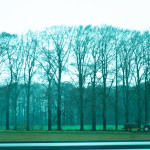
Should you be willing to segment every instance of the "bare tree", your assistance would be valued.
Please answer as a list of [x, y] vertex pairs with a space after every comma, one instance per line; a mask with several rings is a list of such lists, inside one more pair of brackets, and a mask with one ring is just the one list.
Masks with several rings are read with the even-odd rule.
[[18, 102], [19, 94], [21, 90], [21, 87], [19, 87], [19, 82], [23, 76], [22, 75], [22, 71], [23, 73], [22, 67], [24, 62], [23, 53], [23, 49], [22, 51], [23, 46], [22, 41], [23, 43], [22, 38], [20, 43], [19, 37], [15, 47], [15, 54], [13, 56], [13, 70], [12, 68], [13, 74], [13, 87], [14, 89], [12, 94], [14, 107], [15, 115], [15, 128], [13, 129], [17, 130], [17, 118]]
[[118, 103], [119, 103], [118, 96], [119, 96], [118, 89], [118, 85], [120, 85], [119, 74], [120, 76], [120, 67], [119, 54], [121, 53], [120, 49], [121, 51], [120, 47], [122, 46], [120, 44], [121, 38], [123, 35], [123, 31], [116, 28], [113, 28], [112, 34], [113, 38], [113, 46], [114, 44], [113, 48], [114, 46], [115, 57], [114, 62], [115, 60], [115, 80], [116, 78], [115, 83], [115, 130], [118, 130], [118, 121], [119, 117], [118, 112], [118, 106], [119, 108]]
[[54, 50], [50, 48], [51, 43], [49, 42], [52, 42], [50, 37], [51, 36], [47, 34], [46, 31], [42, 33], [41, 32], [42, 39], [41, 43], [41, 47], [40, 50], [41, 48], [40, 60], [38, 60], [39, 64], [42, 69], [44, 73], [44, 74], [41, 75], [45, 78], [47, 85], [46, 84], [47, 92], [47, 103], [48, 105], [47, 104], [48, 110], [48, 129], [49, 131], [52, 130], [52, 111], [51, 113], [52, 109], [52, 85], [54, 78], [55, 75], [57, 70], [56, 61], [54, 55]]
[[150, 71], [150, 46], [149, 48], [150, 40], [150, 35], [148, 31], [144, 32], [144, 33], [142, 37], [143, 37], [143, 47], [142, 45], [143, 51], [143, 65], [145, 80], [145, 89], [144, 93], [145, 105], [145, 123], [150, 119], [148, 119], [149, 117], [149, 107], [150, 93], [149, 94], [150, 88], [150, 75], [149, 77]]
[[77, 28], [75, 28], [75, 34], [73, 44], [73, 58], [75, 62], [76, 63], [72, 63], [73, 67], [74, 65], [77, 72], [76, 74], [78, 78], [79, 88], [79, 93], [80, 111], [80, 130], [84, 130], [83, 123], [83, 97], [84, 89], [86, 78], [89, 74], [89, 69], [88, 64], [90, 59], [89, 58], [89, 51], [90, 37], [89, 35], [91, 30], [91, 26], [85, 26], [87, 27], [80, 26]]
[[66, 64], [68, 61], [71, 45], [71, 28], [63, 26], [59, 26], [61, 27], [52, 27], [49, 34], [52, 42], [52, 46], [54, 50], [53, 58], [55, 58], [55, 63], [56, 69], [57, 67], [56, 73], [54, 77], [57, 87], [58, 96], [57, 105], [57, 129], [60, 130], [61, 130], [61, 103], [62, 87], [62, 74], [66, 69]]
[[26, 89], [27, 99], [27, 128], [26, 128], [28, 132], [30, 129], [30, 119], [29, 121], [30, 117], [30, 103], [31, 89], [31, 85], [33, 77], [35, 74], [37, 70], [36, 66], [36, 62], [38, 55], [37, 56], [38, 41], [36, 35], [35, 36], [32, 32], [28, 32], [28, 34], [24, 38], [25, 46], [23, 50], [24, 50], [24, 59], [25, 57], [24, 66], [24, 80]]
[[[4, 63], [7, 59], [6, 51], [7, 52], [6, 50], [8, 49], [10, 40], [10, 34], [4, 32], [0, 34], [0, 77], [1, 75], [5, 70], [4, 67]], [[7, 98], [6, 105], [6, 128], [8, 131], [9, 127], [9, 101]]]
[[136, 74], [135, 74], [136, 90], [137, 98], [138, 118], [138, 126], [141, 127], [141, 119], [142, 115], [141, 117], [142, 112], [141, 114], [142, 110], [141, 108], [142, 102], [141, 104], [142, 100], [141, 100], [142, 98], [141, 83], [143, 76], [143, 74], [139, 73], [142, 71], [143, 63], [143, 59], [144, 55], [143, 57], [142, 46], [142, 42], [141, 37], [142, 39], [140, 32], [136, 32], [136, 31], [132, 33], [131, 44], [131, 48], [132, 48], [134, 52], [133, 51], [134, 59], [134, 67]]
[[[112, 36], [111, 36], [113, 28], [109, 26], [106, 26], [102, 27], [100, 31], [101, 37], [101, 42], [102, 40], [100, 47], [101, 51], [100, 49], [101, 57], [100, 56], [101, 65], [101, 71], [103, 82], [103, 92], [102, 96], [103, 110], [103, 129], [105, 132], [106, 128], [106, 102], [107, 96], [109, 92], [109, 90], [107, 94], [107, 86], [108, 80], [107, 82], [108, 78], [108, 75], [111, 76], [110, 72], [109, 74], [109, 69], [111, 68], [110, 64], [111, 66], [112, 61], [114, 58], [114, 52], [112, 50], [113, 43]], [[113, 79], [110, 86], [110, 88], [111, 88], [113, 81]]]
[[5, 33], [4, 35], [5, 41], [7, 44], [6, 43], [4, 50], [5, 48], [6, 53], [6, 57], [5, 66], [6, 66], [8, 70], [9, 77], [8, 81], [9, 80], [7, 84], [6, 97], [7, 97], [6, 100], [7, 98], [6, 105], [6, 129], [9, 130], [9, 126], [10, 114], [10, 107], [11, 109], [10, 104], [11, 92], [13, 80], [13, 56], [15, 52], [15, 46], [16, 42], [15, 44], [16, 35], [12, 35], [8, 33]]
[[125, 117], [126, 123], [129, 123], [129, 89], [132, 79], [133, 70], [132, 66], [133, 56], [133, 52], [129, 43], [130, 43], [131, 33], [130, 31], [127, 30], [123, 31], [123, 34], [119, 43], [120, 51], [119, 55], [120, 65], [122, 71], [122, 75], [123, 91], [125, 111]]
[[114, 42], [115, 46], [115, 57], [116, 61], [115, 59], [116, 65], [115, 63], [116, 67], [115, 65], [116, 69], [114, 70], [116, 70], [115, 75], [116, 73], [115, 77], [116, 75], [116, 90], [115, 95], [116, 99], [115, 104], [115, 127], [117, 131], [118, 129], [118, 52], [119, 54], [118, 50], [119, 50], [117, 46], [118, 46], [117, 43], [117, 39], [118, 41], [117, 37], [118, 39], [117, 34], [116, 32], [118, 31], [114, 31], [115, 33], [114, 32], [115, 36], [114, 39], [115, 37], [115, 42], [114, 40], [115, 44]]
[[101, 66], [100, 63], [100, 44], [101, 40], [100, 42], [99, 37], [101, 35], [97, 34], [99, 33], [99, 28], [95, 27], [92, 32], [90, 43], [90, 47], [91, 61], [89, 65], [88, 63], [88, 65], [90, 69], [90, 75], [92, 87], [92, 94], [91, 98], [92, 102], [91, 108], [92, 112], [92, 130], [95, 131], [96, 129], [96, 86], [99, 81], [99, 77], [98, 79], [97, 74]]

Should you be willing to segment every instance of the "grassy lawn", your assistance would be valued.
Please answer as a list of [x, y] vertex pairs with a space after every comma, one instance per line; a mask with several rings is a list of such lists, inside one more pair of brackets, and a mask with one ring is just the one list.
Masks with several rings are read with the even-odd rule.
[[107, 132], [101, 131], [94, 131], [96, 132], [88, 131], [49, 131], [10, 131], [0, 131], [0, 142], [17, 141], [29, 141], [27, 142], [34, 141], [92, 141], [111, 140], [150, 140], [150, 133], [136, 132], [126, 133], [128, 132], [117, 132], [105, 131]]
[[[69, 125], [71, 126], [67, 125], [63, 125], [65, 126], [62, 126], [62, 130], [79, 130], [80, 128], [80, 126], [78, 125], [71, 125], [73, 126]], [[48, 126], [30, 126], [30, 129], [33, 130], [38, 130], [36, 131], [41, 130], [46, 131], [48, 130]], [[90, 125], [84, 125], [84, 130], [92, 130], [92, 126]], [[115, 130], [115, 126], [113, 125], [107, 125], [107, 130]], [[20, 130], [25, 130], [26, 128], [26, 126], [17, 126], [17, 129]], [[97, 125], [96, 128], [98, 130], [102, 130], [103, 128], [103, 126], [101, 125]], [[119, 125], [118, 128], [118, 130], [122, 130], [123, 126], [124, 127], [123, 125]], [[57, 126], [52, 126], [52, 130], [57, 130]], [[5, 130], [5, 126], [1, 126], [0, 129], [1, 130]], [[15, 126], [10, 126], [10, 130], [11, 128], [13, 131], [14, 127]]]

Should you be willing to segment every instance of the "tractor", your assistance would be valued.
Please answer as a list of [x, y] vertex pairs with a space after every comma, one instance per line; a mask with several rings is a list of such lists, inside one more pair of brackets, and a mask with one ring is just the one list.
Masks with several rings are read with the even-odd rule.
[[142, 128], [139, 128], [137, 123], [125, 123], [124, 125], [124, 129], [129, 132], [131, 132], [132, 129], [136, 129], [140, 130]]
[[[142, 128], [138, 127], [138, 124], [136, 123], [125, 123], [124, 125], [124, 129], [129, 132], [131, 132], [132, 129], [137, 129], [139, 132]], [[147, 121], [143, 128], [143, 131], [145, 132], [149, 132], [150, 130], [150, 121]]]

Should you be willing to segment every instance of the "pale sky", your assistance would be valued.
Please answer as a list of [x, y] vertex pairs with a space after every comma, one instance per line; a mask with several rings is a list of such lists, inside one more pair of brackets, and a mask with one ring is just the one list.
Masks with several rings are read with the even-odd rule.
[[13, 33], [18, 33], [25, 32], [29, 29], [34, 30], [41, 30], [46, 27], [49, 27], [55, 25], [88, 25], [86, 24], [99, 25], [105, 24], [112, 25], [118, 27], [131, 29], [142, 30], [150, 30], [150, 0], [0, 0], [0, 32], [4, 32], [2, 31]]

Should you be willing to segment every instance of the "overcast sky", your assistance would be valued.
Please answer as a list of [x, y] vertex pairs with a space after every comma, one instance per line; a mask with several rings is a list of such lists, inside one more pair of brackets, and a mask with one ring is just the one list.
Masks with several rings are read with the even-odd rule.
[[46, 27], [49, 27], [53, 25], [80, 25], [78, 24], [87, 25], [85, 24], [99, 25], [106, 24], [124, 28], [140, 30], [150, 30], [150, 0], [0, 0], [0, 32], [4, 31], [12, 33], [19, 33], [27, 31], [29, 29], [36, 30], [40, 30]]

